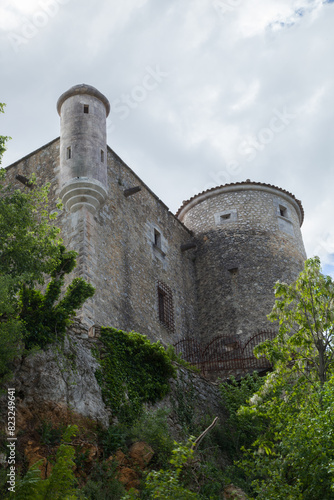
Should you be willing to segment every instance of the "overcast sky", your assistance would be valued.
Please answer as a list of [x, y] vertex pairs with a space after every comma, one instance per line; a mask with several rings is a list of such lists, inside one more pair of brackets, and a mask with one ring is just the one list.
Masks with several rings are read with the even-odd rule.
[[5, 115], [1, 115], [0, 134], [12, 136], [2, 163], [6, 166], [59, 136], [59, 117], [56, 111], [57, 98], [71, 86], [82, 83], [93, 85], [108, 97], [112, 109], [108, 122], [108, 144], [175, 213], [184, 200], [210, 187], [248, 179], [277, 185], [291, 192], [302, 201], [305, 211], [305, 221], [302, 228], [308, 256], [320, 255], [326, 272], [334, 275], [334, 195], [334, 142], [333, 138], [334, 96], [333, 88], [334, 70], [334, 0], [4, 0], [0, 0], [0, 102], [7, 103]]

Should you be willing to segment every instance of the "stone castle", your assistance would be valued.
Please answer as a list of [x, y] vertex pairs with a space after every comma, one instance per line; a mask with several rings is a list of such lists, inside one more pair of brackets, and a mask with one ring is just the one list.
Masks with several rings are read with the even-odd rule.
[[80, 313], [81, 320], [88, 328], [94, 325], [108, 325], [128, 331], [134, 330], [167, 344], [174, 344], [181, 339], [194, 338], [204, 344], [218, 336], [247, 340], [260, 330], [272, 328], [266, 317], [274, 304], [273, 285], [278, 280], [292, 282], [301, 270], [306, 257], [300, 228], [304, 215], [301, 203], [294, 195], [278, 187], [248, 180], [220, 186], [203, 192], [184, 202], [175, 216], [167, 207], [116, 154], [106, 143], [106, 120], [110, 110], [108, 99], [96, 89], [87, 85], [76, 85], [60, 96], [57, 107], [60, 118], [60, 136], [6, 168], [10, 181], [19, 187], [35, 172], [38, 184], [50, 183], [50, 208], [55, 211], [57, 198], [63, 201], [63, 210], [57, 212], [56, 224], [62, 229], [61, 235], [67, 248], [78, 251], [77, 267], [73, 273], [89, 281], [96, 289], [95, 296], [86, 303]]

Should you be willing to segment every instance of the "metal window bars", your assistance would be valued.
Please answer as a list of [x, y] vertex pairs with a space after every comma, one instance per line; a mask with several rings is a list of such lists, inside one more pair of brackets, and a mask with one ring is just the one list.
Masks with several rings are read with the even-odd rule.
[[158, 308], [159, 320], [170, 332], [175, 332], [174, 316], [173, 297], [170, 287], [161, 281], [157, 281]]

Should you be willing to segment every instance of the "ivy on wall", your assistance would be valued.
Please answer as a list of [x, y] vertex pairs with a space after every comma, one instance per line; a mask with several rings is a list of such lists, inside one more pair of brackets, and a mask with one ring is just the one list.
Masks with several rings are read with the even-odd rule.
[[101, 387], [105, 402], [120, 422], [129, 423], [133, 422], [142, 411], [143, 403], [154, 403], [164, 397], [170, 389], [168, 381], [171, 377], [175, 377], [176, 372], [168, 355], [160, 342], [152, 343], [145, 336], [135, 332], [126, 333], [120, 330], [102, 327], [100, 340], [104, 346], [96, 354], [99, 359], [101, 369], [96, 372], [96, 377]]

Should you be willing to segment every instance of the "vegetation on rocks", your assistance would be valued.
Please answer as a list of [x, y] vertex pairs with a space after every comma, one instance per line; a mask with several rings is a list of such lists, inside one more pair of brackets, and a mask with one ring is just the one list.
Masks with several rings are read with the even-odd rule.
[[100, 340], [103, 345], [102, 352], [97, 353], [100, 357], [101, 370], [96, 373], [97, 378], [101, 386], [104, 399], [106, 403], [121, 423], [132, 423], [140, 415], [144, 403], [154, 403], [163, 398], [169, 391], [168, 379], [175, 376], [175, 369], [163, 346], [158, 342], [152, 343], [143, 335], [133, 332], [128, 333], [112, 328], [102, 328]]

